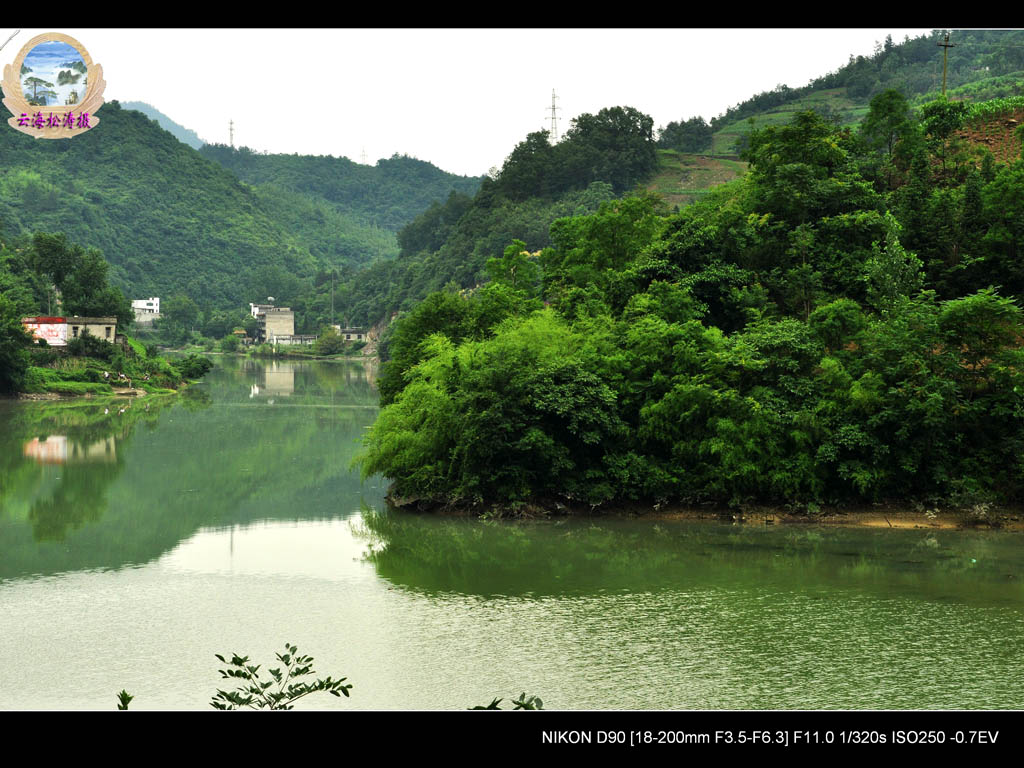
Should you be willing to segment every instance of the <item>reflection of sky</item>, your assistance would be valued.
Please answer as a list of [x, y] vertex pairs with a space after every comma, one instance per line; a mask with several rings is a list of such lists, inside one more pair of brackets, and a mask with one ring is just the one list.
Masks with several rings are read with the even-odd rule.
[[[22, 82], [29, 77], [37, 77], [54, 85], [51, 89], [40, 86], [40, 90], [51, 90], [57, 93], [57, 97], [47, 97], [47, 105], [63, 105], [72, 90], [76, 91], [80, 101], [86, 89], [83, 83], [87, 77], [82, 73], [76, 84], [58, 85], [58, 75], [61, 70], [69, 70], [69, 67], [60, 65], [76, 61], [83, 61], [81, 54], [71, 45], [58, 41], [43, 42], [34, 47], [25, 58], [24, 65], [33, 71], [22, 76]], [[31, 94], [33, 89], [26, 86], [23, 92]], [[73, 74], [79, 75], [77, 71], [71, 70]]]

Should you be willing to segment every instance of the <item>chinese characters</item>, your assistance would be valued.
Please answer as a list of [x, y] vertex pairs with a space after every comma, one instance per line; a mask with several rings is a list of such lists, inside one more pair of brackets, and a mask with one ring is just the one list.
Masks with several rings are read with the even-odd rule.
[[18, 126], [30, 126], [37, 129], [59, 127], [67, 129], [78, 128], [91, 128], [89, 112], [82, 112], [76, 117], [73, 110], [63, 114], [59, 113], [55, 114], [51, 112], [48, 116], [44, 116], [42, 112], [36, 112], [31, 118], [25, 113], [21, 113], [18, 122]]

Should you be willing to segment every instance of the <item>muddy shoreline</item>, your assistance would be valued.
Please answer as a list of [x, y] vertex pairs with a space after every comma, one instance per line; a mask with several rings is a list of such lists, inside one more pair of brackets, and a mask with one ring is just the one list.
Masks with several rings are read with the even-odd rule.
[[446, 506], [417, 499], [398, 498], [388, 494], [387, 501], [390, 506], [407, 512], [457, 517], [516, 520], [574, 517], [621, 517], [659, 521], [683, 520], [728, 522], [734, 524], [762, 526], [773, 525], [815, 526], [889, 529], [969, 530], [995, 530], [1024, 531], [1024, 508], [986, 504], [967, 506], [914, 506], [896, 503], [845, 507], [821, 507], [818, 511], [793, 510], [780, 507], [754, 506], [739, 508], [636, 504], [593, 508], [587, 505], [568, 505], [560, 502], [524, 504], [515, 509], [498, 505], [474, 505]]

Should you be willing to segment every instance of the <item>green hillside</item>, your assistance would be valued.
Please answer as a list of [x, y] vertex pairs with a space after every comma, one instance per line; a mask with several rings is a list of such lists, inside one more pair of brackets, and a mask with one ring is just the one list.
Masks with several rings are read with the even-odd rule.
[[[861, 121], [872, 98], [888, 89], [900, 90], [915, 106], [933, 100], [942, 93], [942, 49], [937, 45], [944, 37], [945, 31], [936, 30], [928, 35], [895, 43], [889, 38], [879, 44], [871, 56], [851, 56], [847, 64], [798, 88], [781, 85], [771, 91], [762, 92], [733, 107], [711, 121], [715, 153], [736, 153], [743, 145], [752, 128], [762, 128], [787, 122], [798, 112], [811, 109], [841, 125], [849, 125]], [[947, 97], [956, 100], [984, 100], [1024, 93], [1024, 30], [952, 30], [947, 65]]]
[[[546, 130], [532, 133], [516, 146], [494, 178], [485, 178], [474, 198], [454, 191], [443, 205], [434, 204], [398, 233], [401, 252], [396, 260], [374, 265], [342, 284], [335, 297], [343, 315], [358, 323], [376, 323], [397, 311], [408, 310], [429, 293], [447, 287], [471, 288], [487, 279], [486, 268], [489, 260], [499, 256], [514, 240], [531, 252], [552, 245], [551, 226], [559, 218], [594, 212], [652, 177], [659, 165], [651, 118], [630, 107], [614, 107], [578, 116], [560, 143], [551, 145]], [[326, 287], [322, 286], [314, 304], [326, 303]]]
[[[332, 271], [346, 272], [376, 260], [392, 258], [399, 252], [394, 232], [372, 222], [373, 205], [380, 203], [384, 222], [391, 225], [429, 205], [435, 191], [442, 200], [450, 190], [443, 179], [457, 179], [425, 163], [404, 158], [378, 164], [376, 184], [359, 184], [365, 198], [349, 212], [343, 199], [330, 200], [331, 184], [327, 173], [311, 174], [324, 194], [306, 194], [285, 178], [266, 178], [256, 187], [242, 182], [234, 173], [182, 143], [138, 111], [125, 109], [116, 101], [103, 106], [101, 127], [69, 141], [39, 141], [15, 131], [0, 131], [0, 227], [11, 237], [39, 231], [64, 232], [75, 242], [100, 249], [111, 266], [110, 280], [130, 297], [187, 295], [204, 307], [235, 308], [265, 293], [267, 285], [281, 284], [275, 295], [284, 300], [311, 288], [316, 276]], [[332, 165], [334, 158], [291, 158], [295, 165]], [[474, 190], [475, 179], [458, 182]], [[260, 161], [275, 162], [273, 157], [260, 156]]]
[[479, 187], [480, 178], [456, 176], [443, 171], [430, 163], [402, 155], [380, 160], [373, 166], [358, 164], [344, 157], [271, 154], [261, 154], [246, 147], [234, 148], [221, 144], [207, 144], [199, 150], [203, 156], [217, 162], [234, 173], [242, 181], [251, 185], [271, 184], [324, 202], [368, 225], [396, 232], [436, 201], [443, 201], [453, 191], [472, 196]]
[[661, 196], [669, 206], [683, 206], [701, 199], [713, 188], [743, 175], [747, 168], [747, 163], [738, 159], [680, 152], [670, 150], [658, 149], [659, 166], [653, 178], [645, 184], [645, 188]]

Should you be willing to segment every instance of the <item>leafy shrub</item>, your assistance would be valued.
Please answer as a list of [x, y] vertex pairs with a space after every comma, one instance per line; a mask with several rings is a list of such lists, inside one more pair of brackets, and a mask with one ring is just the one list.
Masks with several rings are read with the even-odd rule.
[[70, 355], [82, 357], [89, 357], [99, 360], [110, 362], [118, 351], [118, 347], [93, 335], [86, 330], [79, 336], [70, 340], [67, 345], [67, 350]]
[[208, 359], [197, 354], [193, 354], [182, 359], [173, 361], [171, 365], [181, 374], [181, 378], [186, 379], [199, 379], [204, 375], [213, 367], [213, 363]]
[[329, 677], [310, 683], [298, 679], [313, 674], [313, 657], [299, 655], [296, 646], [286, 644], [285, 653], [275, 655], [283, 667], [268, 669], [270, 679], [260, 679], [259, 670], [261, 665], [249, 665], [249, 657], [233, 654], [230, 662], [217, 653], [216, 658], [230, 667], [220, 670], [221, 677], [241, 681], [235, 691], [218, 690], [211, 702], [213, 708], [223, 710], [233, 710], [245, 707], [252, 709], [292, 710], [296, 701], [314, 692], [326, 692], [337, 697], [350, 695], [351, 684], [344, 684], [347, 677], [336, 680]]
[[238, 336], [233, 334], [230, 334], [221, 339], [220, 344], [220, 351], [227, 353], [231, 353], [237, 351], [241, 343]]

